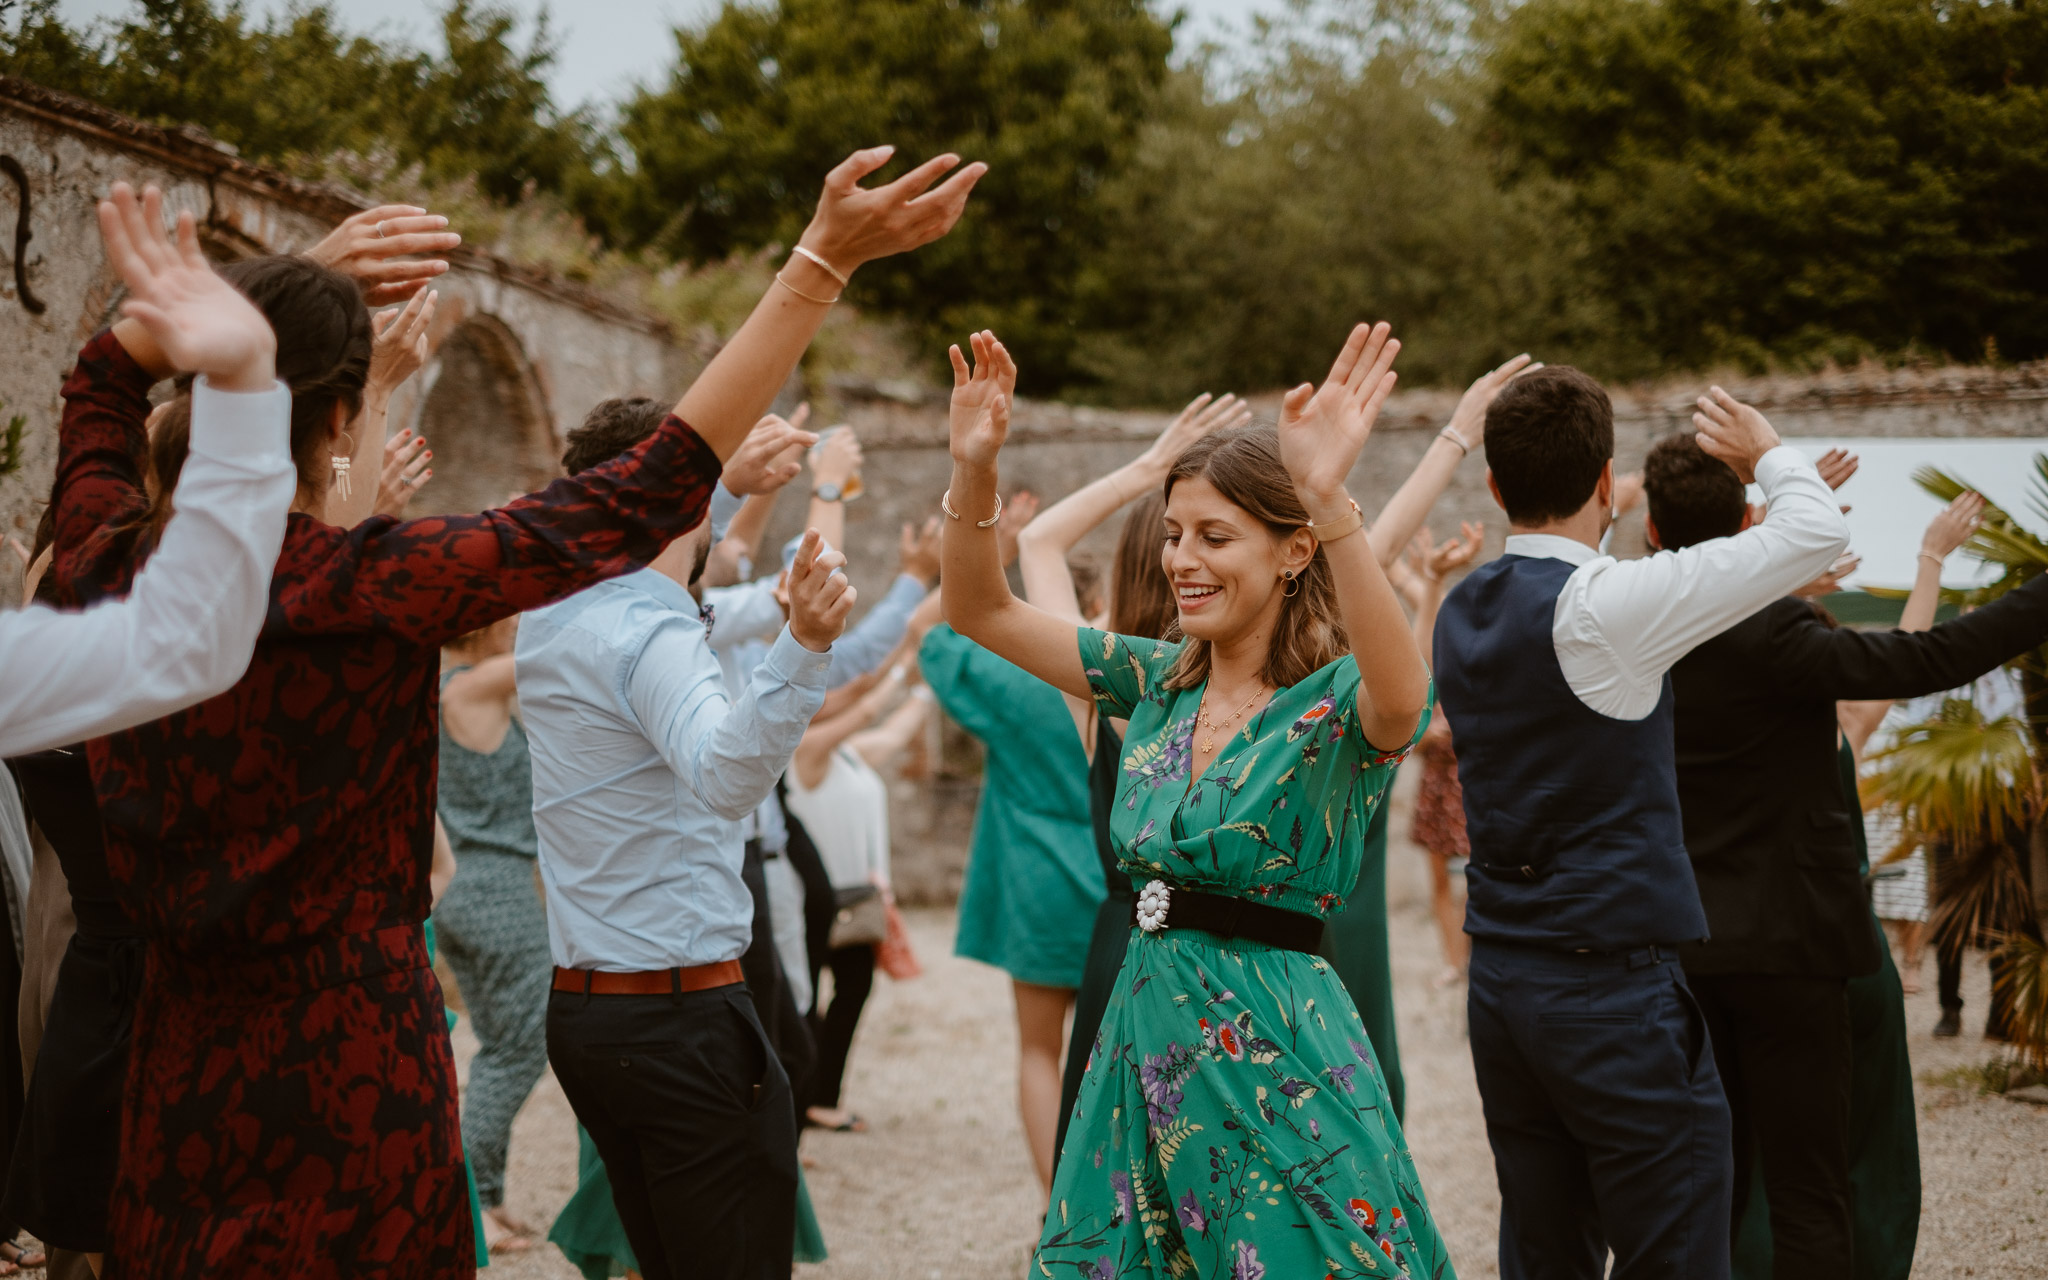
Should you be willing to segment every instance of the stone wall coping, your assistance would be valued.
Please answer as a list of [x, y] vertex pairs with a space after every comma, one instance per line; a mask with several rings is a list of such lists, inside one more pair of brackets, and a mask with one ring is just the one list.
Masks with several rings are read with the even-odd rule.
[[[240, 158], [232, 146], [191, 125], [164, 128], [129, 117], [82, 98], [14, 77], [0, 74], [0, 106], [82, 135], [100, 138], [126, 150], [148, 154], [170, 166], [197, 173], [214, 182], [224, 182], [328, 223], [336, 223], [382, 202], [338, 184], [305, 180]], [[466, 245], [447, 255], [452, 267], [458, 267], [541, 293], [578, 309], [672, 340], [674, 331], [667, 320], [632, 308], [544, 269], [517, 263]]]

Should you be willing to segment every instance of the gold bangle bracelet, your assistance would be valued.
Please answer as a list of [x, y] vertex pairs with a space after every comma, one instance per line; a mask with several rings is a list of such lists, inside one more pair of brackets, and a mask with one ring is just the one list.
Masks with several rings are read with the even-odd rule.
[[775, 282], [779, 284], [795, 296], [816, 304], [828, 306], [835, 304], [840, 297], [824, 298], [803, 292], [788, 282], [780, 271], [774, 277]]
[[849, 278], [829, 264], [823, 257], [799, 244], [793, 247], [794, 253], [810, 261], [834, 279], [843, 290], [849, 283]]
[[[1003, 500], [1000, 492], [996, 496], [995, 511], [986, 521], [975, 521], [976, 527], [985, 529], [993, 526], [1000, 520], [1003, 509]], [[963, 518], [960, 513], [953, 509], [950, 503], [950, 489], [942, 493], [941, 504], [942, 512], [950, 519], [957, 521]]]

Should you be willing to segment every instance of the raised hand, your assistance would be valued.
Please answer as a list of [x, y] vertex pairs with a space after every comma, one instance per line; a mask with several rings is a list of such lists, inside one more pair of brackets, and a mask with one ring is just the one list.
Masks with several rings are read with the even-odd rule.
[[1447, 539], [1444, 543], [1431, 548], [1425, 559], [1424, 572], [1432, 581], [1441, 581], [1450, 573], [1471, 563], [1484, 545], [1484, 524], [1472, 522], [1461, 522], [1461, 535]]
[[812, 461], [814, 484], [820, 486], [828, 484], [844, 487], [860, 471], [863, 458], [861, 447], [854, 431], [849, 427], [839, 427], [828, 432], [823, 446]]
[[738, 496], [773, 494], [801, 473], [803, 452], [816, 444], [819, 436], [802, 428], [810, 416], [810, 405], [805, 401], [786, 419], [773, 413], [762, 417], [726, 463], [720, 478], [728, 491]]
[[151, 184], [138, 202], [130, 185], [118, 182], [96, 211], [110, 261], [126, 283], [130, 294], [121, 309], [124, 316], [140, 325], [175, 370], [204, 374], [221, 389], [244, 391], [266, 390], [274, 383], [275, 336], [265, 317], [245, 297], [214, 273], [200, 250], [192, 214], [182, 212], [177, 219], [175, 244], [163, 231], [161, 191]]
[[856, 152], [828, 173], [816, 212], [798, 243], [821, 258], [843, 277], [867, 262], [914, 249], [944, 236], [959, 220], [971, 190], [988, 168], [981, 162], [966, 164], [934, 188], [939, 177], [960, 164], [960, 157], [950, 153], [933, 158], [890, 183], [871, 189], [860, 186], [860, 180], [882, 168], [894, 156], [895, 147], [885, 145]]
[[1320, 389], [1304, 383], [1285, 394], [1278, 430], [1281, 458], [1313, 520], [1320, 522], [1339, 518], [1350, 509], [1343, 485], [1397, 380], [1390, 368], [1401, 347], [1399, 341], [1391, 338], [1389, 325], [1383, 322], [1375, 326], [1356, 325]]
[[974, 359], [972, 368], [957, 344], [948, 348], [955, 381], [949, 416], [949, 448], [955, 461], [981, 466], [993, 466], [1008, 433], [1012, 389], [1018, 372], [1005, 347], [991, 332], [983, 331], [969, 337]]
[[822, 539], [816, 529], [808, 529], [802, 539], [785, 583], [790, 609], [789, 627], [795, 639], [812, 652], [826, 652], [842, 633], [858, 594], [839, 570], [847, 563], [843, 552], [822, 548]]
[[386, 440], [373, 514], [402, 517], [411, 497], [434, 475], [429, 465], [433, 456], [425, 440], [408, 427]]
[[1249, 406], [1232, 393], [1213, 400], [1209, 393], [1204, 393], [1191, 402], [1179, 413], [1145, 452], [1143, 459], [1162, 471], [1170, 468], [1183, 452], [1194, 443], [1214, 431], [1243, 425], [1251, 421], [1253, 416]]
[[387, 396], [425, 364], [429, 353], [428, 333], [438, 300], [438, 291], [424, 291], [414, 295], [404, 308], [384, 311], [372, 315], [372, 322], [375, 333], [367, 390], [370, 396]]
[[1782, 443], [1776, 431], [1758, 410], [1737, 400], [1720, 387], [1715, 386], [1697, 400], [1698, 410], [1691, 416], [1697, 432], [1696, 439], [1703, 451], [1729, 465], [1745, 485], [1755, 481], [1755, 466], [1765, 454]]
[[1937, 560], [1943, 560], [1974, 536], [1981, 524], [1988, 501], [1982, 495], [1973, 491], [1965, 491], [1959, 495], [1931, 520], [1923, 536], [1921, 553]]
[[1477, 449], [1483, 442], [1487, 410], [1503, 388], [1516, 376], [1544, 367], [1543, 362], [1534, 362], [1529, 354], [1523, 353], [1475, 380], [1464, 393], [1454, 411], [1449, 426], [1467, 449]]
[[408, 255], [445, 253], [460, 245], [461, 235], [447, 231], [448, 219], [412, 205], [385, 205], [352, 215], [305, 255], [357, 280], [367, 305], [374, 307], [404, 301], [414, 296], [432, 279], [448, 271], [449, 262], [439, 259], [414, 259]]
[[1860, 456], [1840, 447], [1828, 449], [1818, 460], [1815, 465], [1821, 477], [1831, 489], [1840, 489], [1860, 468]]
[[922, 582], [928, 590], [939, 578], [941, 563], [941, 525], [939, 516], [932, 516], [921, 526], [906, 522], [902, 527], [900, 550], [900, 572]]
[[1861, 563], [1861, 556], [1850, 551], [1837, 559], [1824, 574], [1794, 590], [1793, 595], [1811, 600], [1839, 591], [1842, 582], [1856, 572]]
[[1041, 499], [1031, 490], [1019, 489], [1003, 506], [996, 529], [999, 559], [1005, 569], [1017, 561], [1019, 553], [1019, 534], [1036, 518], [1041, 506]]

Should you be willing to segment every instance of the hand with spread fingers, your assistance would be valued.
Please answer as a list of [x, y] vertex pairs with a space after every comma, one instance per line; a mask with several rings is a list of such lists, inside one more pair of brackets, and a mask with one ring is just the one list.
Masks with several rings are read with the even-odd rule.
[[807, 402], [799, 405], [787, 419], [773, 413], [762, 417], [724, 466], [720, 481], [735, 496], [767, 495], [775, 493], [801, 473], [804, 452], [817, 443], [818, 435], [803, 428], [810, 415], [810, 406]]
[[1390, 368], [1402, 345], [1391, 337], [1391, 327], [1384, 322], [1374, 326], [1356, 325], [1320, 389], [1304, 383], [1286, 394], [1278, 427], [1281, 458], [1312, 520], [1322, 522], [1341, 518], [1350, 508], [1344, 485], [1397, 378]]
[[[883, 167], [894, 157], [895, 147], [886, 145], [857, 151], [828, 173], [814, 217], [799, 240], [801, 249], [822, 259], [824, 268], [844, 279], [866, 262], [912, 250], [942, 237], [958, 222], [972, 189], [988, 168], [981, 161], [960, 166], [960, 157], [951, 153], [937, 156], [887, 184], [869, 189], [859, 182]], [[937, 179], [954, 169], [942, 184]]]
[[827, 652], [843, 631], [858, 594], [840, 571], [847, 561], [843, 553], [825, 547], [817, 530], [809, 529], [803, 537], [785, 581], [789, 607], [789, 627], [794, 638], [805, 648], [818, 653]]
[[351, 277], [361, 286], [366, 304], [374, 307], [405, 301], [450, 268], [446, 259], [419, 258], [412, 255], [447, 253], [461, 244], [461, 235], [446, 230], [449, 219], [412, 205], [384, 205], [350, 216], [306, 255]]
[[1939, 562], [1968, 542], [1980, 528], [1988, 503], [1982, 494], [1972, 491], [1964, 491], [1948, 504], [1929, 524], [1923, 535], [1921, 554]]
[[1185, 407], [1140, 457], [1140, 461], [1163, 478], [1177, 459], [1194, 443], [1215, 431], [1244, 425], [1252, 421], [1253, 415], [1248, 405], [1233, 394], [1225, 394], [1218, 399], [1205, 392]]
[[367, 397], [387, 396], [425, 364], [430, 353], [429, 338], [430, 327], [438, 301], [438, 291], [429, 290], [418, 293], [402, 308], [375, 313], [371, 318], [375, 336], [366, 390]]
[[1432, 582], [1441, 582], [1451, 573], [1468, 565], [1476, 558], [1484, 543], [1484, 524], [1466, 521], [1461, 523], [1460, 535], [1446, 539], [1443, 543], [1431, 546], [1423, 556], [1422, 571]]
[[391, 437], [385, 444], [377, 497], [373, 510], [375, 514], [402, 517], [411, 497], [434, 475], [430, 465], [433, 455], [425, 440], [408, 427]]
[[1764, 455], [1783, 442], [1761, 411], [1739, 401], [1720, 387], [1715, 386], [1697, 400], [1698, 409], [1692, 416], [1697, 441], [1703, 451], [1729, 465], [1745, 485], [1755, 481], [1755, 467]]
[[188, 211], [177, 216], [175, 243], [163, 230], [162, 192], [152, 184], [138, 201], [130, 185], [118, 181], [96, 211], [110, 261], [127, 285], [128, 295], [121, 314], [140, 328], [174, 370], [203, 374], [220, 389], [242, 391], [268, 390], [275, 382], [276, 336], [264, 315], [241, 293], [216, 275], [200, 249], [193, 217]]

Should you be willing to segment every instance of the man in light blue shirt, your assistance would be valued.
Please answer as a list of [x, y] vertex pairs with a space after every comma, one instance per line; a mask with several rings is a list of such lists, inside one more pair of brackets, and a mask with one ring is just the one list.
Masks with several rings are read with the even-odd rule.
[[[548, 1014], [549, 1056], [566, 1094], [605, 1160], [625, 1227], [638, 1252], [664, 1257], [673, 1275], [707, 1261], [704, 1240], [725, 1239], [745, 1272], [710, 1264], [689, 1273], [753, 1274], [759, 1258], [777, 1256], [786, 1275], [794, 1210], [797, 1132], [789, 1082], [769, 1046], [738, 964], [750, 941], [755, 906], [742, 877], [742, 822], [770, 793], [824, 697], [832, 653], [856, 594], [837, 570], [844, 560], [808, 533], [789, 573], [790, 618], [736, 697], [729, 695], [691, 585], [701, 573], [710, 544], [709, 521], [674, 543], [647, 568], [524, 616], [515, 653], [522, 713], [532, 744], [535, 820], [556, 976]], [[607, 402], [571, 438], [565, 465], [574, 474], [630, 447], [660, 423], [652, 402]]]

